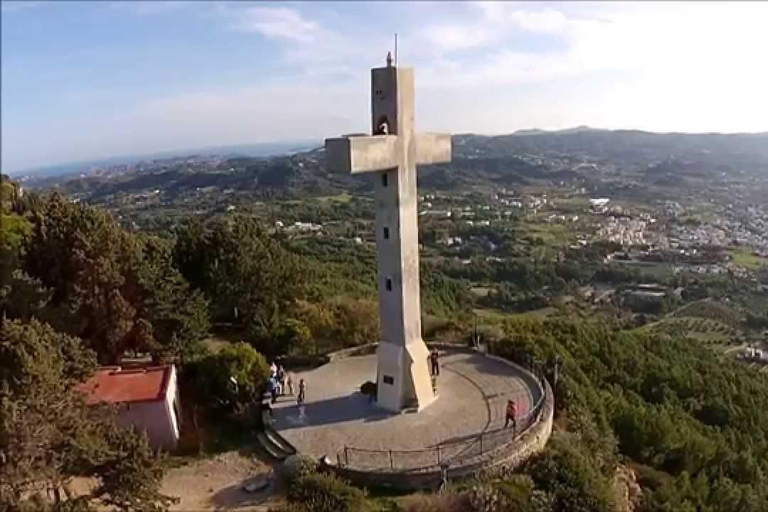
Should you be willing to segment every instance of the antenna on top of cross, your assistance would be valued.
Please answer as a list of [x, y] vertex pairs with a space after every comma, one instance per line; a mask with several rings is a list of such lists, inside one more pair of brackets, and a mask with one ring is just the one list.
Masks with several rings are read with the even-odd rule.
[[[392, 53], [388, 51], [386, 58], [386, 63], [387, 67], [392, 67], [393, 62]], [[395, 41], [394, 51], [395, 53], [394, 62], [395, 68], [397, 65], [397, 35], [395, 32]]]

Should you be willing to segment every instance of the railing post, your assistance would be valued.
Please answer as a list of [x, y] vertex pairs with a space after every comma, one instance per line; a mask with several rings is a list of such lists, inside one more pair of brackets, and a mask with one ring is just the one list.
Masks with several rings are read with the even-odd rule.
[[480, 454], [481, 456], [484, 452], [483, 447], [483, 434], [481, 433], [479, 438], [480, 446]]
[[394, 464], [393, 453], [391, 449], [390, 448], [389, 453], [390, 463], [391, 469], [394, 469]]
[[441, 458], [440, 445], [437, 445], [436, 449], [437, 455], [437, 461], [438, 465], [441, 465]]
[[348, 448], [346, 444], [344, 447], [345, 460], [345, 464], [348, 468], [349, 464]]

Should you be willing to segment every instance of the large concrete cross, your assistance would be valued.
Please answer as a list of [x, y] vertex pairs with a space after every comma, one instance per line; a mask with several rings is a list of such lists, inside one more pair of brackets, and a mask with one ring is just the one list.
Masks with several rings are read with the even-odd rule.
[[393, 67], [388, 57], [387, 67], [372, 69], [371, 94], [373, 135], [326, 139], [325, 144], [328, 167], [335, 171], [355, 174], [373, 172], [378, 174], [375, 181], [376, 235], [380, 319], [382, 340], [377, 351], [377, 404], [392, 411], [414, 406], [420, 409], [432, 402], [434, 397], [428, 363], [428, 350], [421, 337], [419, 269], [418, 204], [416, 165], [450, 162], [453, 145], [449, 134], [416, 134], [414, 124], [414, 69]]

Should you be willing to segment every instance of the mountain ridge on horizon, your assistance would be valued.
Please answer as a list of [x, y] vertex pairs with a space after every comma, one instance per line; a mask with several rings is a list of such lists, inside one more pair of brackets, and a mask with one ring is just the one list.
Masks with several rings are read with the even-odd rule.
[[132, 164], [145, 160], [157, 160], [186, 157], [194, 155], [218, 155], [226, 157], [238, 156], [255, 157], [267, 157], [309, 150], [320, 142], [306, 141], [260, 143], [250, 144], [221, 145], [173, 150], [166, 150], [148, 153], [128, 154], [83, 160], [72, 161], [28, 168], [3, 174], [18, 177], [40, 177], [61, 176], [89, 170], [95, 167]]
[[[39, 178], [69, 175], [99, 167], [117, 165], [127, 165], [146, 160], [158, 160], [198, 155], [232, 157], [236, 156], [247, 157], [272, 157], [306, 151], [322, 146], [322, 142], [306, 140], [303, 141], [207, 146], [206, 147], [163, 151], [106, 157], [105, 158], [67, 162], [29, 168], [4, 174], [16, 177]], [[510, 137], [521, 137], [556, 136], [592, 133], [621, 134], [639, 134], [657, 136], [682, 136], [699, 137], [703, 136], [730, 137], [768, 137], [768, 131], [758, 132], [657, 132], [635, 129], [611, 129], [595, 128], [584, 124], [569, 128], [550, 130], [535, 128], [518, 130], [509, 133], [489, 134], [472, 132], [454, 133], [453, 137], [479, 137], [491, 139], [500, 139]]]
[[521, 136], [547, 134], [551, 135], [580, 133], [585, 132], [633, 133], [640, 133], [654, 135], [679, 135], [702, 136], [708, 135], [731, 136], [768, 136], [768, 131], [754, 132], [691, 132], [677, 131], [661, 132], [646, 130], [629, 128], [609, 129], [592, 127], [588, 125], [580, 125], [573, 127], [560, 129], [550, 130], [538, 128], [515, 130], [517, 131], [507, 134], [486, 135], [492, 137], [503, 137], [512, 135]]

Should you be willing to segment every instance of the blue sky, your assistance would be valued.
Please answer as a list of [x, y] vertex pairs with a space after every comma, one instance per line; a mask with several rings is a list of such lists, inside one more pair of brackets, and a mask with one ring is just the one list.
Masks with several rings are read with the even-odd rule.
[[765, 65], [767, 3], [547, 3], [543, 2], [453, 3], [41, 2], [2, 1], [2, 170], [7, 173], [52, 163], [198, 147], [314, 139], [368, 129], [369, 67], [382, 65], [396, 31], [400, 35], [399, 64], [417, 67], [417, 123], [421, 129], [457, 132], [504, 133], [531, 127], [555, 129], [584, 124], [608, 128], [635, 128], [659, 131], [768, 131], [768, 69]]

